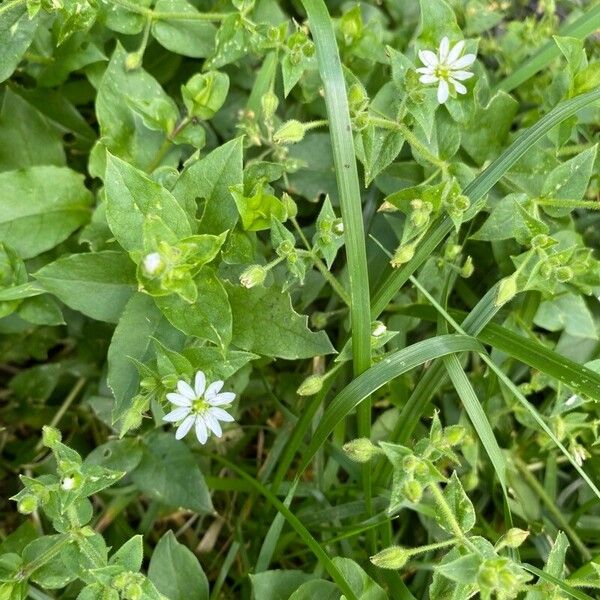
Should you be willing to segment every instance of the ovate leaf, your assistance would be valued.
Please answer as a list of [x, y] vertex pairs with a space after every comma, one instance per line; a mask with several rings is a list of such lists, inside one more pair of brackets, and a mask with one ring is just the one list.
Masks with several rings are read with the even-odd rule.
[[34, 274], [36, 278], [47, 291], [52, 293], [68, 306], [92, 318], [113, 323], [117, 322], [125, 305], [135, 288], [135, 267], [126, 254], [113, 251], [104, 251], [96, 253], [85, 253], [65, 256], [47, 265]]
[[129, 407], [129, 403], [138, 390], [139, 380], [138, 372], [132, 358], [144, 363], [153, 355], [152, 338], [160, 339], [166, 343], [176, 345], [182, 338], [181, 334], [172, 328], [168, 322], [155, 305], [151, 297], [141, 293], [135, 293], [128, 302], [114, 332], [108, 352], [108, 384], [115, 397], [115, 403], [113, 409], [113, 417], [116, 421]]
[[257, 287], [249, 289], [229, 284], [226, 287], [231, 306], [233, 318], [233, 344], [239, 348], [262, 355], [290, 359], [308, 358], [317, 355], [331, 354], [335, 351], [325, 332], [311, 332], [307, 326], [307, 317], [299, 315], [292, 307], [289, 294], [280, 291], [274, 287], [270, 288]]
[[186, 444], [176, 439], [172, 432], [167, 433], [155, 431], [146, 438], [146, 446], [144, 450], [144, 456], [139, 466], [132, 474], [133, 481], [139, 490], [153, 499], [171, 507], [181, 507], [201, 513], [213, 513], [213, 508], [209, 492], [202, 474], [194, 456]]
[[50, 166], [38, 166], [25, 169], [0, 173], [0, 239], [13, 247], [22, 258], [30, 258], [52, 248], [64, 240], [74, 231], [89, 220], [91, 213], [90, 207], [92, 200], [90, 192], [85, 188], [83, 176], [67, 168]]
[[[468, 497], [456, 473], [454, 471], [449, 482], [443, 491], [443, 495], [462, 531], [466, 533], [472, 529], [475, 524], [476, 517], [474, 508], [472, 502]], [[436, 512], [436, 519], [441, 527], [450, 531], [449, 526], [440, 512]]]
[[27, 49], [32, 41], [38, 25], [38, 18], [29, 19], [25, 3], [17, 2], [8, 7], [3, 3], [3, 10], [0, 14], [0, 82], [6, 80], [13, 72], [18, 65]]
[[193, 163], [184, 170], [173, 189], [173, 194], [186, 210], [195, 216], [197, 200], [203, 208], [200, 224], [200, 232], [205, 233], [219, 234], [226, 230], [234, 227], [238, 219], [238, 212], [233, 198], [229, 190], [231, 186], [241, 184], [243, 180], [242, 171], [242, 138], [237, 138], [219, 147], [203, 158]]
[[158, 590], [170, 600], [209, 600], [209, 588], [208, 581], [196, 556], [185, 546], [178, 542], [173, 532], [169, 530], [162, 537], [154, 550], [149, 567], [148, 576]]
[[118, 158], [108, 154], [105, 181], [107, 204], [106, 214], [109, 226], [122, 247], [131, 252], [143, 249], [143, 224], [147, 216], [158, 216], [165, 222], [169, 229], [181, 238], [189, 236], [192, 232], [185, 212], [170, 192], [134, 167]]
[[[196, 58], [204, 58], [212, 53], [214, 46], [214, 39], [217, 30], [214, 25], [206, 21], [196, 20], [192, 18], [188, 20], [180, 19], [174, 20], [164, 19], [154, 20], [152, 28], [152, 33], [155, 39], [165, 48], [179, 54]], [[189, 3], [185, 0], [158, 0], [153, 10], [160, 12], [199, 15], [198, 11]]]

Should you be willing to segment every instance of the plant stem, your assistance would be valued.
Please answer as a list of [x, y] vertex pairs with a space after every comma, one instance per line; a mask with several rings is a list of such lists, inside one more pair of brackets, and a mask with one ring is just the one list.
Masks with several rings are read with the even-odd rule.
[[132, 12], [143, 15], [154, 20], [178, 20], [205, 21], [209, 22], [214, 21], [221, 21], [227, 18], [231, 13], [185, 12], [165, 12], [155, 11], [146, 7], [137, 5], [136, 3], [129, 0], [109, 0], [114, 4], [118, 5]]
[[379, 127], [392, 130], [397, 130], [402, 134], [412, 147], [416, 149], [427, 161], [436, 166], [443, 171], [447, 170], [448, 166], [446, 162], [434, 155], [415, 135], [404, 123], [395, 122], [385, 118], [373, 117], [369, 117], [369, 121], [373, 124]]

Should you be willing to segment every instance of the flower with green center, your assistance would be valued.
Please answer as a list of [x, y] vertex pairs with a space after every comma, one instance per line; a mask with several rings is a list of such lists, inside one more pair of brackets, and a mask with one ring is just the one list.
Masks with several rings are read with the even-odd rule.
[[424, 84], [438, 83], [437, 98], [439, 103], [443, 104], [448, 100], [450, 93], [450, 84], [458, 94], [466, 94], [467, 88], [459, 82], [470, 78], [475, 74], [466, 70], [476, 59], [476, 54], [467, 54], [461, 56], [465, 45], [465, 41], [460, 41], [450, 49], [450, 43], [448, 37], [444, 37], [441, 41], [437, 54], [429, 50], [423, 50], [418, 53], [419, 59], [426, 66], [416, 69], [421, 75], [419, 81]]
[[177, 391], [166, 395], [168, 400], [176, 407], [162, 419], [167, 422], [175, 423], [179, 422], [175, 437], [181, 439], [195, 426], [196, 437], [201, 444], [205, 444], [211, 432], [218, 437], [222, 437], [222, 429], [219, 421], [231, 422], [235, 419], [225, 410], [220, 407], [228, 405], [234, 400], [236, 395], [231, 392], [220, 392], [225, 382], [216, 381], [207, 386], [205, 374], [199, 370], [195, 376], [193, 389], [185, 380], [178, 380], [177, 385]]

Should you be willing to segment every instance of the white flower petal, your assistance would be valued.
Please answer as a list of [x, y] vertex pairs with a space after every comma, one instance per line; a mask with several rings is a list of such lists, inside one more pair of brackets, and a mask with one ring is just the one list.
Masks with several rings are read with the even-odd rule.
[[169, 401], [176, 406], [189, 407], [191, 406], [191, 400], [185, 396], [177, 393], [169, 393], [165, 395]]
[[429, 84], [434, 83], [438, 81], [438, 77], [430, 74], [420, 75], [419, 81], [424, 84]]
[[216, 407], [212, 407], [207, 411], [217, 419], [221, 421], [228, 422], [232, 422], [235, 420], [233, 416], [226, 411], [220, 408]]
[[431, 67], [419, 67], [421, 68], [417, 68], [416, 71], [421, 74], [426, 74], [433, 75], [435, 72], [435, 68]]
[[180, 379], [177, 384], [177, 388], [179, 393], [184, 396], [191, 400], [195, 400], [197, 398], [194, 391], [190, 385], [186, 382]]
[[204, 394], [206, 387], [206, 379], [205, 374], [201, 371], [196, 372], [195, 380], [194, 389], [196, 396], [196, 398], [200, 398]]
[[465, 44], [466, 43], [462, 40], [455, 44], [452, 48], [448, 54], [446, 63], [447, 62], [448, 66], [452, 67], [452, 65], [459, 57], [463, 51]]
[[235, 400], [236, 394], [231, 392], [224, 392], [214, 396], [213, 398], [207, 400], [208, 403], [213, 406], [218, 406], [226, 404], [229, 404]]
[[203, 418], [206, 425], [217, 437], [222, 437], [222, 430], [220, 425], [218, 421], [211, 413], [212, 412], [207, 411], [207, 412], [203, 414]]
[[195, 415], [191, 415], [185, 418], [185, 419], [178, 428], [175, 435], [176, 439], [179, 440], [186, 436], [190, 430], [194, 423], [196, 419]]
[[175, 422], [179, 421], [183, 419], [190, 414], [190, 407], [179, 407], [170, 412], [163, 417], [163, 421], [171, 422]]
[[449, 88], [448, 83], [444, 80], [440, 80], [437, 93], [437, 99], [440, 104], [444, 104], [448, 100], [449, 94]]
[[472, 64], [476, 59], [476, 54], [466, 54], [460, 58], [455, 61], [451, 66], [452, 69], [462, 69]]
[[422, 50], [418, 52], [419, 58], [424, 65], [431, 67], [435, 67], [438, 63], [438, 58], [434, 52], [427, 50]]
[[219, 380], [214, 382], [210, 384], [206, 390], [204, 395], [206, 400], [208, 401], [215, 397], [220, 391], [224, 385], [223, 381]]
[[462, 70], [460, 71], [450, 71], [450, 74], [453, 79], [458, 80], [460, 81], [469, 79], [474, 76], [474, 73], [467, 71]]
[[441, 41], [440, 43], [439, 50], [439, 62], [443, 62], [442, 63], [446, 62], [446, 57], [447, 59], [450, 44], [447, 36], [444, 36]]
[[464, 85], [457, 81], [452, 78], [450, 78], [450, 82], [454, 87], [457, 93], [461, 94], [465, 94], [467, 93], [467, 89]]
[[196, 436], [199, 442], [204, 445], [207, 441], [208, 437], [208, 433], [206, 425], [202, 417], [198, 417], [196, 420], [195, 429]]

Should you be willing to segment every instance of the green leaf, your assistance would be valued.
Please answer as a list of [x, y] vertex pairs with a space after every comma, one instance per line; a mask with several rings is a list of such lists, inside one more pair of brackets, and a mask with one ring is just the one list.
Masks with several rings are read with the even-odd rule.
[[236, 205], [229, 190], [232, 186], [241, 184], [243, 180], [242, 169], [243, 147], [242, 138], [237, 138], [222, 145], [203, 158], [192, 163], [186, 167], [178, 179], [173, 189], [172, 193], [191, 216], [196, 216], [196, 201], [201, 200], [203, 207], [199, 228], [202, 233], [219, 234], [234, 227], [238, 219], [238, 213]]
[[419, 39], [431, 50], [436, 52], [442, 37], [448, 36], [451, 42], [463, 38], [458, 26], [454, 12], [450, 6], [443, 0], [419, 0], [421, 14]]
[[105, 181], [107, 205], [106, 214], [109, 226], [122, 247], [128, 251], [143, 250], [143, 224], [147, 216], [159, 216], [171, 230], [180, 238], [191, 235], [192, 231], [185, 212], [171, 193], [160, 185], [150, 179], [142, 172], [115, 156], [108, 154]]
[[[553, 169], [546, 177], [541, 194], [543, 198], [555, 199], [580, 200], [584, 195], [587, 189], [592, 172], [597, 152], [597, 144]], [[557, 208], [543, 207], [546, 212], [552, 216], [559, 217], [570, 213], [571, 208]]]
[[172, 531], [167, 531], [160, 540], [153, 552], [148, 571], [148, 577], [160, 592], [170, 600], [209, 600], [209, 588], [208, 581], [196, 556], [185, 546], [178, 542]]
[[39, 22], [38, 18], [30, 18], [24, 2], [6, 2], [1, 6], [0, 19], [0, 53], [0, 82], [6, 80], [15, 70], [32, 41], [37, 29]]
[[0, 171], [15, 169], [21, 169], [36, 165], [50, 165], [61, 166], [65, 165], [65, 156], [61, 137], [43, 114], [9, 88], [4, 91], [4, 95], [0, 112]]
[[152, 33], [155, 39], [165, 48], [176, 53], [195, 58], [203, 58], [209, 56], [214, 48], [214, 40], [217, 28], [209, 22], [198, 20], [193, 20], [193, 16], [200, 14], [187, 0], [158, 0], [155, 5], [154, 10], [158, 12], [186, 14], [192, 15], [189, 20], [183, 19], [170, 20], [166, 19], [159, 19], [154, 21], [152, 27]]
[[534, 318], [534, 324], [549, 331], [559, 331], [563, 330], [576, 337], [598, 339], [598, 334], [593, 317], [582, 296], [570, 293], [566, 293], [541, 303]]
[[124, 308], [123, 313], [114, 332], [108, 351], [108, 373], [107, 378], [108, 384], [115, 397], [115, 403], [113, 409], [113, 417], [115, 421], [125, 413], [131, 400], [138, 391], [139, 379], [137, 368], [131, 358], [135, 359], [142, 363], [146, 362], [153, 354], [152, 337], [162, 340], [168, 345], [181, 343], [181, 334], [172, 328], [166, 319], [155, 305], [151, 297], [141, 293], [135, 293]]
[[388, 596], [384, 591], [357, 563], [350, 559], [337, 556], [332, 560], [339, 570], [351, 589], [352, 589], [360, 600], [388, 600]]
[[360, 149], [361, 151], [357, 153], [364, 167], [365, 184], [366, 188], [375, 178], [382, 171], [393, 162], [400, 152], [404, 143], [404, 136], [398, 131], [382, 129], [372, 125], [368, 125], [360, 134], [361, 145]]
[[485, 107], [478, 105], [474, 115], [468, 121], [462, 132], [462, 146], [478, 165], [482, 165], [488, 160], [496, 158], [504, 146], [510, 131], [512, 123], [518, 108], [518, 102], [509, 95], [503, 92], [497, 92]]
[[56, 296], [69, 307], [79, 311], [88, 316], [98, 320], [116, 323], [135, 288], [135, 267], [125, 253], [112, 251], [105, 251], [96, 253], [86, 253], [64, 256], [40, 269], [34, 275], [44, 289]]
[[474, 584], [477, 580], [477, 573], [482, 562], [482, 558], [476, 554], [472, 553], [460, 557], [454, 560], [440, 564], [436, 569], [436, 574], [441, 575], [453, 581], [463, 585]]
[[340, 600], [339, 590], [334, 583], [320, 579], [305, 582], [290, 596], [288, 600], [313, 600], [317, 598], [320, 600]]
[[144, 456], [140, 464], [131, 476], [133, 481], [139, 490], [151, 498], [171, 507], [179, 507], [205, 514], [214, 512], [209, 492], [202, 474], [194, 456], [185, 443], [175, 439], [173, 433], [154, 431], [145, 440]]
[[[449, 482], [444, 488], [443, 493], [445, 499], [461, 529], [465, 533], [469, 532], [475, 524], [476, 520], [475, 510], [471, 501], [467, 495], [456, 473], [457, 472], [453, 472]], [[436, 511], [436, 520], [441, 527], [451, 533], [452, 529], [446, 521], [442, 513]]]
[[48, 166], [36, 166], [25, 169], [0, 173], [0, 196], [2, 200], [0, 207], [0, 238], [13, 247], [22, 258], [30, 258], [52, 248], [64, 240], [74, 231], [89, 220], [92, 197], [89, 191], [85, 188], [83, 176], [67, 168]]
[[309, 358], [318, 355], [330, 354], [335, 352], [325, 332], [311, 332], [307, 326], [307, 317], [299, 315], [292, 307], [290, 296], [273, 287], [269, 288], [259, 287], [249, 289], [227, 283], [226, 288], [231, 306], [233, 321], [233, 332], [232, 343], [241, 349], [262, 355], [290, 359]]
[[109, 565], [120, 565], [126, 570], [136, 572], [140, 570], [143, 559], [143, 535], [135, 535], [121, 546], [112, 556], [109, 561]]
[[[67, 565], [59, 558], [59, 560], [52, 560], [47, 562], [37, 569], [35, 569], [31, 577], [32, 581], [46, 589], [59, 589], [64, 587], [69, 583], [77, 578], [77, 574], [71, 567]], [[57, 546], [64, 542], [66, 536], [62, 534], [56, 535], [47, 535], [39, 538], [28, 544], [24, 550], [22, 555], [25, 565], [36, 561], [52, 548]]]
[[198, 273], [194, 280], [198, 290], [198, 299], [194, 304], [190, 304], [177, 295], [173, 294], [155, 299], [157, 306], [174, 327], [189, 335], [194, 336], [200, 339], [212, 341], [220, 347], [225, 349], [229, 344], [232, 337], [232, 315], [226, 291], [215, 271], [208, 267], [203, 267]]
[[293, 593], [303, 584], [314, 579], [315, 575], [308, 574], [298, 570], [271, 570], [249, 575], [252, 584], [253, 598], [263, 600], [288, 600]]
[[230, 190], [240, 215], [243, 227], [247, 231], [259, 231], [271, 228], [272, 219], [280, 221], [286, 220], [286, 211], [284, 206], [280, 200], [275, 196], [267, 193], [262, 189], [260, 189], [250, 196], [245, 195], [242, 184], [230, 188]]
[[153, 163], [158, 152], [164, 141], [164, 133], [149, 130], [137, 116], [124, 99], [129, 98], [144, 100], [151, 98], [166, 97], [165, 92], [155, 79], [141, 68], [130, 70], [126, 68], [127, 53], [118, 42], [98, 88], [95, 106], [96, 116], [100, 127], [101, 139], [94, 149], [90, 158], [90, 171], [93, 176], [104, 177], [105, 167], [105, 153], [106, 149], [135, 166], [141, 168], [146, 168]]

